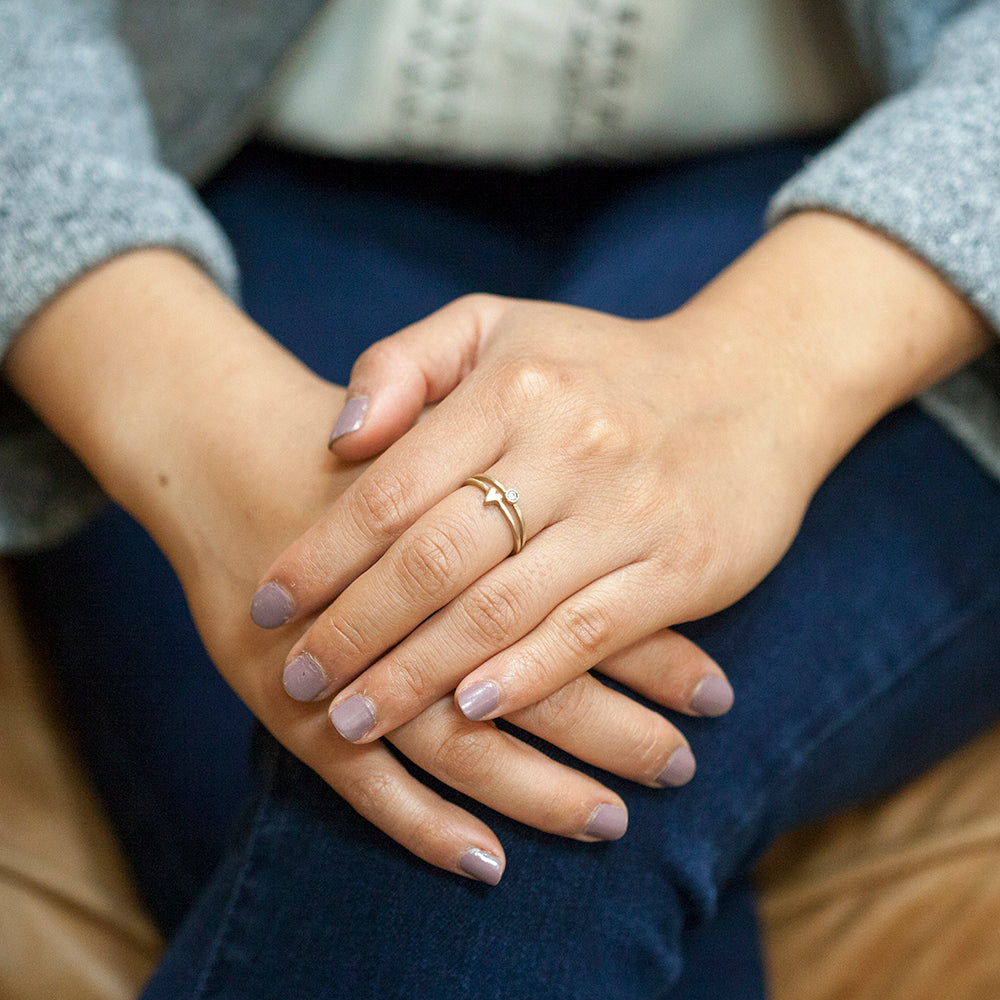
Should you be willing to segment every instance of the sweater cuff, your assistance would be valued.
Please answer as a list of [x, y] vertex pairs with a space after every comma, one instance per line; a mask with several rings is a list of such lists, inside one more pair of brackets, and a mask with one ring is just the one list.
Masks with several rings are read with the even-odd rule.
[[192, 190], [179, 178], [155, 164], [123, 163], [94, 155], [81, 160], [45, 162], [18, 177], [17, 199], [5, 199], [5, 215], [0, 224], [0, 287], [6, 290], [0, 300], [0, 348], [5, 348], [33, 314], [55, 294], [91, 269], [123, 253], [142, 248], [159, 247], [180, 251], [200, 266], [232, 297], [237, 293], [237, 269], [226, 238]]
[[[185, 182], [156, 165], [134, 164], [93, 157], [73, 161], [59, 160], [18, 176], [17, 199], [5, 198], [0, 229], [0, 353], [39, 308], [63, 288], [94, 267], [118, 255], [141, 248], [160, 247], [180, 251], [200, 266], [232, 297], [237, 293], [237, 269], [226, 237]], [[5, 386], [0, 388], [0, 553], [20, 552], [56, 543], [87, 522], [105, 502], [99, 487], [71, 452], [39, 423]]]
[[[1000, 329], [1000, 113], [1000, 31], [986, 33], [979, 24], [976, 32], [959, 31], [940, 47], [937, 57], [918, 86], [879, 103], [780, 190], [770, 205], [768, 220], [771, 224], [800, 209], [822, 209], [852, 217], [888, 235], [931, 265], [941, 276], [980, 311], [994, 329]], [[1000, 23], [995, 7], [986, 12]], [[964, 48], [964, 60], [954, 50]]]
[[[1000, 331], [1000, 78], [1000, 5], [991, 4], [974, 11], [950, 30], [918, 85], [877, 105], [782, 188], [769, 206], [768, 221], [772, 224], [794, 212], [810, 208], [833, 211], [855, 219], [887, 235], [932, 266], [941, 277], [978, 310], [995, 331]], [[1000, 477], [1000, 345], [994, 351], [924, 394], [920, 400], [994, 475]]]

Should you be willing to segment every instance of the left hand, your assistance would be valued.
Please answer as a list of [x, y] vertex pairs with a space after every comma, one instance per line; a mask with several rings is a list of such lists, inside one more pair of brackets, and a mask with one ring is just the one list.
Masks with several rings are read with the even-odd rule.
[[[639, 323], [571, 307], [480, 297], [465, 298], [364, 352], [355, 368], [348, 394], [370, 400], [366, 424], [337, 443], [342, 457], [365, 458], [399, 435], [428, 403], [443, 399], [434, 412], [388, 449], [311, 530], [284, 552], [265, 577], [286, 621], [296, 620], [333, 602], [289, 653], [285, 678], [304, 667], [320, 674], [335, 697], [330, 716], [346, 738], [365, 743], [396, 728], [457, 686], [457, 704], [475, 719], [511, 716], [600, 663], [610, 673], [623, 662], [633, 678], [671, 671], [669, 657], [654, 656], [637, 670], [633, 643], [671, 641], [667, 627], [721, 610], [749, 591], [779, 560], [794, 536], [812, 493], [840, 457], [885, 411], [972, 356], [988, 342], [974, 314], [924, 265], [876, 234], [845, 220], [809, 212], [781, 225], [685, 308], [661, 319]], [[466, 478], [485, 473], [519, 493], [527, 541], [511, 560], [512, 530]], [[700, 678], [679, 670], [670, 705], [689, 710]]]
[[[446, 395], [436, 410], [387, 451], [269, 574], [305, 613], [337, 598], [288, 655], [290, 676], [303, 666], [303, 655], [320, 665], [331, 691], [340, 688], [331, 718], [346, 738], [368, 741], [388, 733], [458, 685], [457, 703], [474, 719], [511, 716], [603, 661], [609, 674], [643, 654], [614, 655], [652, 636], [664, 654], [646, 658], [653, 672], [670, 676], [670, 647], [683, 643], [666, 626], [717, 611], [745, 593], [773, 566], [792, 538], [808, 497], [808, 486], [797, 490], [790, 450], [777, 433], [783, 421], [770, 378], [722, 380], [703, 332], [679, 317], [660, 323], [638, 323], [558, 305], [466, 298], [366, 352], [355, 366], [351, 388], [382, 386], [401, 354], [432, 390], [410, 396], [414, 407]], [[480, 472], [518, 490], [525, 528], [525, 548], [511, 559], [512, 531], [479, 488], [462, 484]], [[698, 685], [720, 670], [691, 675], [680, 658], [672, 686], [670, 707], [696, 712]]]
[[[446, 870], [495, 884], [504, 869], [503, 847], [485, 822], [425, 784], [381, 740], [359, 747], [330, 737], [326, 707], [289, 699], [273, 666], [308, 625], [304, 620], [267, 632], [254, 627], [245, 613], [255, 582], [276, 552], [307, 530], [364, 469], [328, 455], [312, 431], [343, 403], [344, 392], [308, 371], [222, 296], [189, 260], [167, 250], [137, 250], [114, 259], [80, 277], [37, 313], [9, 353], [5, 375], [88, 465], [106, 489], [148, 529], [177, 572], [201, 636], [220, 671], [272, 734], [369, 820], [415, 855]], [[625, 833], [628, 809], [617, 793], [493, 725], [469, 722], [446, 696], [390, 735], [395, 748], [425, 773], [506, 816], [546, 832], [585, 841], [615, 839]], [[517, 723], [570, 754], [654, 787], [679, 784], [691, 776], [694, 762], [681, 737], [662, 717], [586, 675], [520, 714]]]

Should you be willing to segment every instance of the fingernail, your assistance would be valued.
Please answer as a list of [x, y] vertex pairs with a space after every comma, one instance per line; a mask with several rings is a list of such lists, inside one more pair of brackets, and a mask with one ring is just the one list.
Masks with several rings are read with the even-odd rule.
[[710, 717], [721, 716], [730, 710], [734, 701], [734, 692], [728, 681], [713, 674], [702, 679], [696, 687], [689, 702], [690, 709], [700, 715]]
[[287, 664], [283, 672], [282, 683], [289, 696], [298, 701], [307, 702], [317, 699], [329, 690], [330, 685], [318, 661], [310, 654], [304, 652]]
[[456, 700], [461, 711], [470, 721], [478, 721], [482, 719], [496, 708], [499, 702], [499, 690], [496, 684], [490, 680], [474, 684], [458, 693]]
[[362, 425], [368, 409], [368, 397], [358, 396], [347, 400], [333, 428], [328, 444], [331, 445], [344, 435], [358, 430]]
[[290, 594], [281, 586], [273, 582], [269, 582], [260, 587], [254, 595], [252, 601], [250, 614], [252, 620], [257, 626], [268, 629], [276, 628], [286, 623], [293, 616], [295, 609], [295, 604]]
[[601, 804], [592, 812], [584, 831], [588, 835], [602, 840], [609, 841], [620, 839], [626, 831], [628, 823], [628, 814], [625, 808], [609, 804]]
[[463, 872], [480, 881], [493, 886], [499, 883], [503, 872], [499, 859], [491, 854], [480, 849], [472, 848], [467, 851], [461, 860], [459, 866]]
[[692, 752], [685, 745], [676, 749], [670, 757], [666, 766], [657, 779], [660, 784], [667, 787], [679, 787], [689, 782], [694, 775], [696, 768], [696, 762]]
[[330, 710], [329, 714], [331, 721], [340, 734], [350, 742], [355, 742], [371, 729], [375, 722], [375, 713], [373, 705], [368, 698], [360, 695], [354, 695]]

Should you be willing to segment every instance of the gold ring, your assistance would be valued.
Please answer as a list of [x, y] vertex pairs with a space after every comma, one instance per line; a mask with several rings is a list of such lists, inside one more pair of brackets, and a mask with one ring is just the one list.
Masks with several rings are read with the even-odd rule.
[[523, 518], [518, 506], [519, 494], [517, 490], [504, 488], [494, 477], [483, 474], [468, 478], [463, 484], [476, 486], [484, 492], [484, 505], [495, 504], [504, 516], [511, 530], [513, 538], [513, 548], [511, 555], [517, 554], [523, 546], [525, 538], [525, 530]]

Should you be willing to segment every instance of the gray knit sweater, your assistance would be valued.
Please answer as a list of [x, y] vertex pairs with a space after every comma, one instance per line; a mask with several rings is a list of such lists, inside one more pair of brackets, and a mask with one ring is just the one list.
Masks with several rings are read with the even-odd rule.
[[[256, 97], [287, 49], [325, 0], [40, 0], [0, 0], [0, 351], [48, 298], [89, 268], [128, 249], [153, 245], [177, 248], [199, 262], [230, 292], [235, 292], [235, 268], [225, 240], [188, 185], [206, 178], [254, 130]], [[804, 207], [829, 207], [882, 229], [923, 257], [1000, 329], [1000, 0], [841, 0], [863, 61], [883, 99], [778, 193], [770, 210], [772, 220]], [[99, 501], [99, 493], [65, 451], [6, 393], [0, 393], [0, 551], [15, 551], [52, 541], [80, 522]], [[1000, 476], [1000, 365], [995, 354], [930, 393], [923, 402]]]

